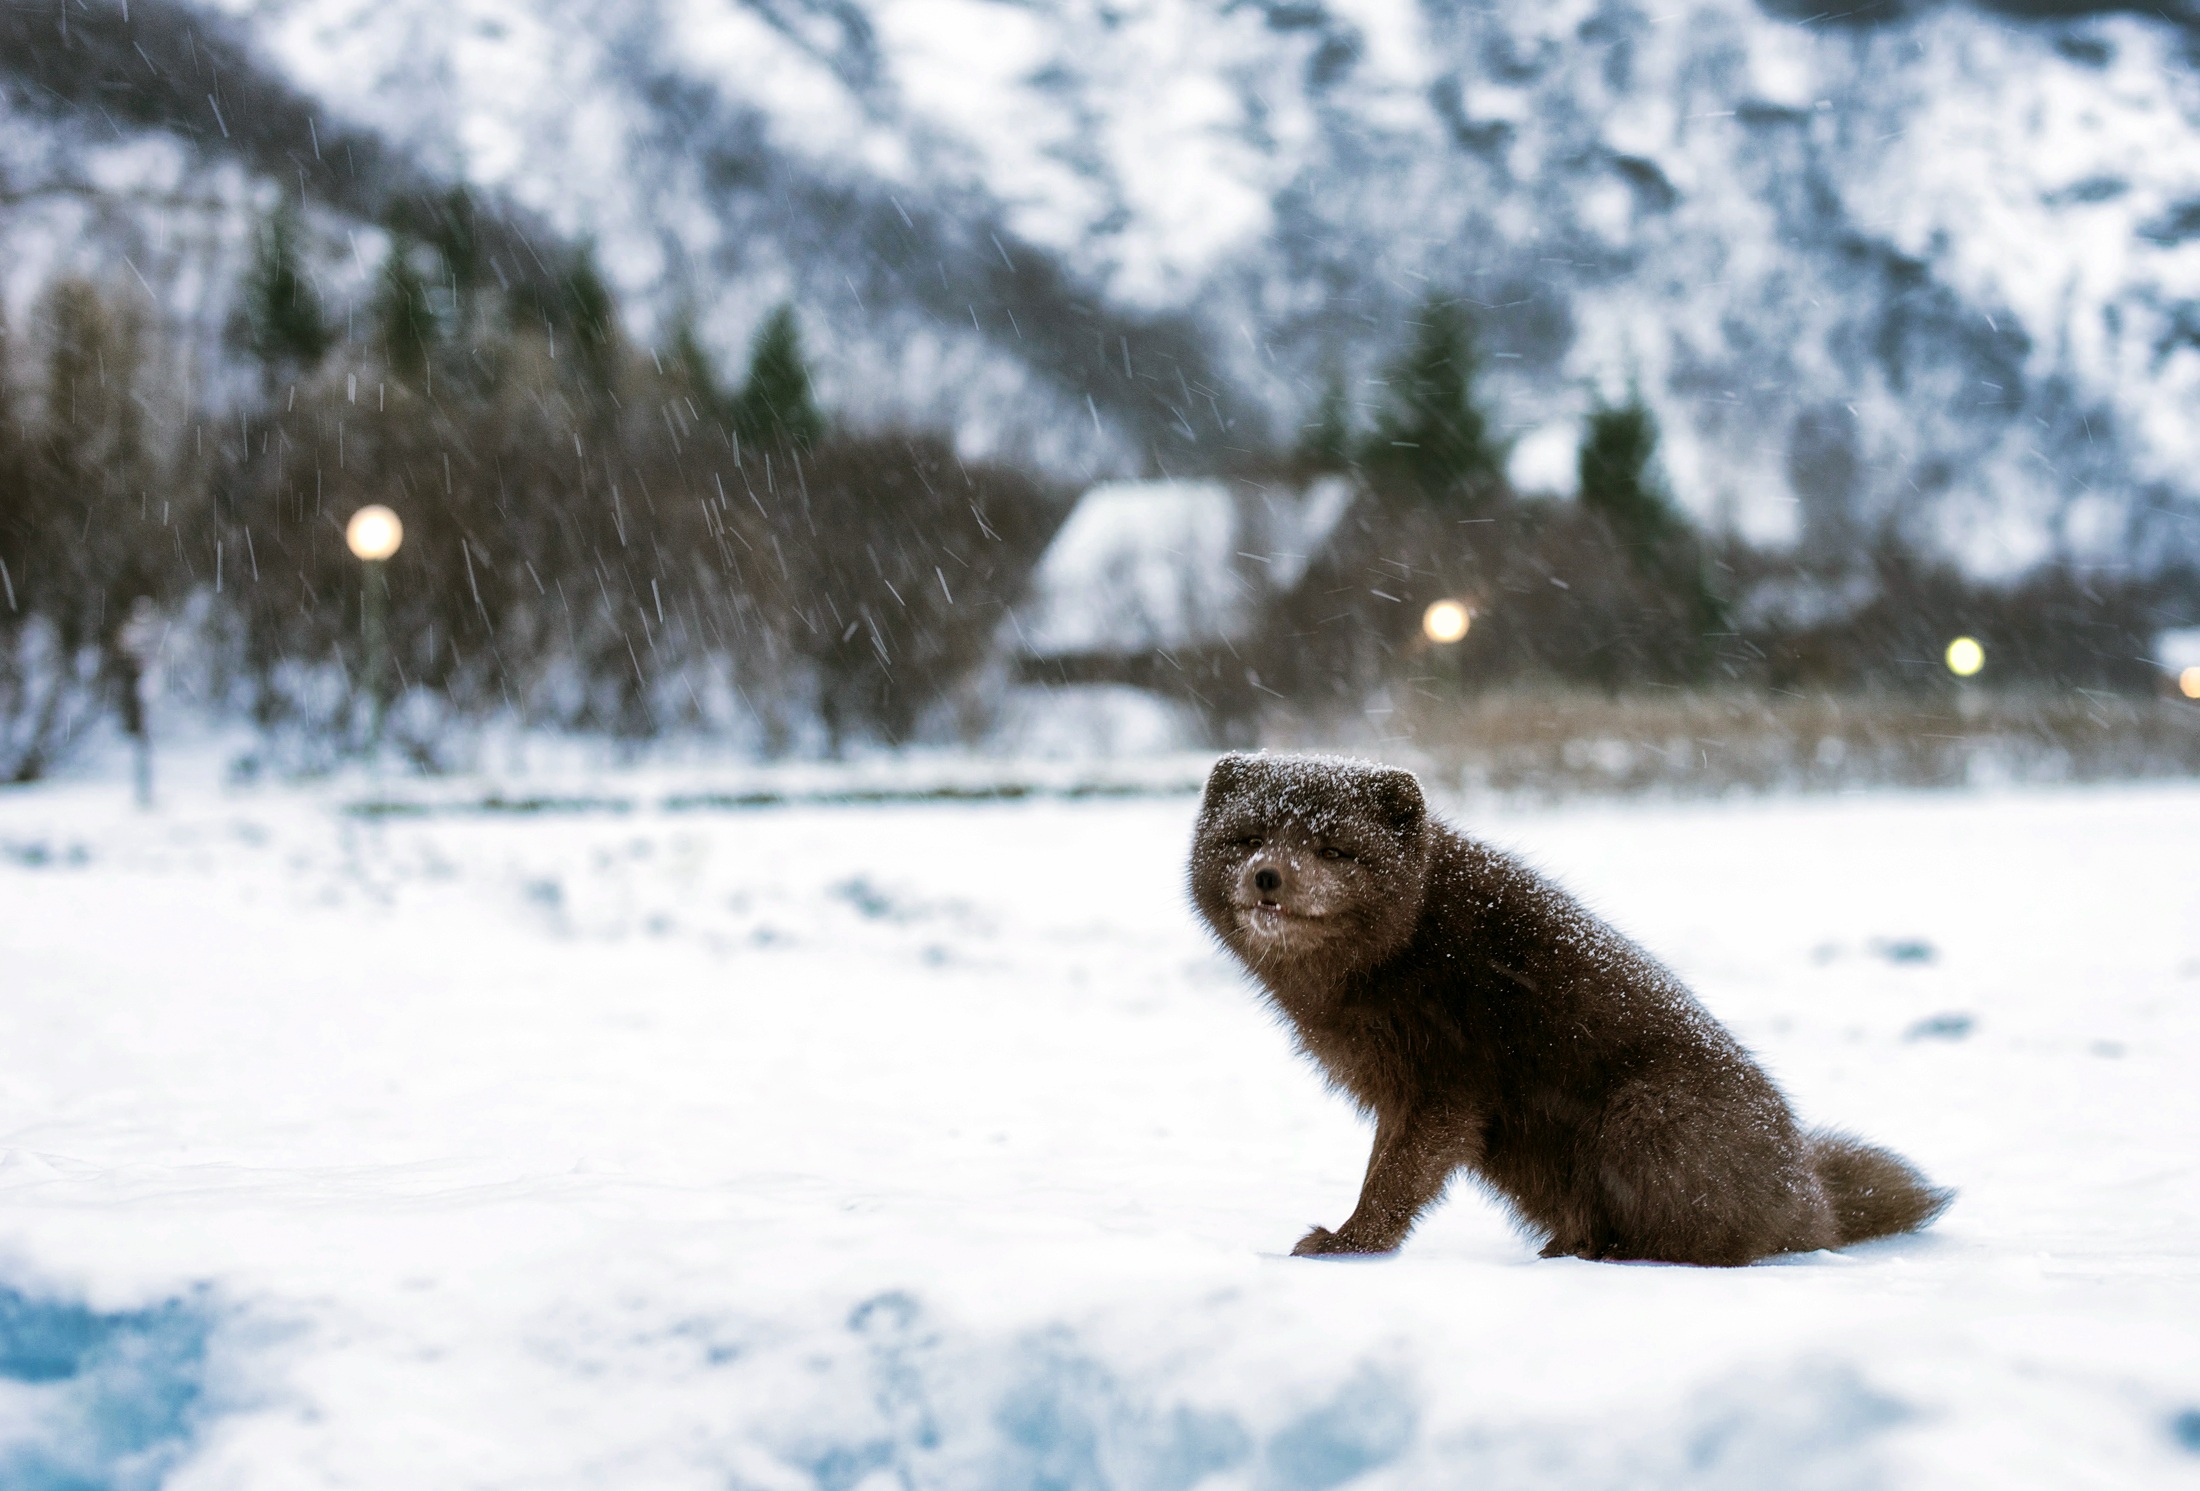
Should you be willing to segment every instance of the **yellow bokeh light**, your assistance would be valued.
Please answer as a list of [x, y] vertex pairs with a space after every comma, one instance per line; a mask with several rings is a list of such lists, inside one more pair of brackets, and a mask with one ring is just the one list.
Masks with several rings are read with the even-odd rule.
[[1967, 636], [1960, 636], [1949, 643], [1945, 655], [1946, 665], [1950, 671], [1960, 677], [1969, 677], [1978, 673], [1984, 665], [1985, 655], [1983, 646], [1974, 638]]
[[1471, 615], [1467, 607], [1458, 601], [1448, 599], [1439, 601], [1429, 606], [1424, 614], [1423, 623], [1424, 634], [1430, 641], [1441, 644], [1455, 643], [1463, 638], [1469, 630]]
[[364, 561], [386, 560], [398, 550], [403, 538], [403, 524], [392, 510], [380, 504], [371, 504], [356, 511], [347, 524], [346, 533], [347, 544], [354, 555]]
[[2179, 679], [2179, 687], [2184, 696], [2190, 699], [2200, 700], [2200, 664], [2183, 670]]

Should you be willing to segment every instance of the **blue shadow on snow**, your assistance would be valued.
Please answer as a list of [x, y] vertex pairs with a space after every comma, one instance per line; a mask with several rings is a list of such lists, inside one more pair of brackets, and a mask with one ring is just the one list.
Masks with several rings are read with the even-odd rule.
[[204, 1300], [175, 1299], [135, 1311], [99, 1313], [79, 1303], [34, 1298], [0, 1285], [0, 1486], [10, 1491], [153, 1491], [188, 1450], [202, 1413], [208, 1338], [214, 1321]]

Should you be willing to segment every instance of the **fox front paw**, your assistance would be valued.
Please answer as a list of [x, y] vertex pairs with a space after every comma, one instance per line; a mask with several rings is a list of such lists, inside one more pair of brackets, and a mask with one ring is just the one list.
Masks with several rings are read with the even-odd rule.
[[1306, 1257], [1382, 1253], [1390, 1250], [1355, 1242], [1325, 1227], [1315, 1226], [1292, 1248], [1292, 1256]]

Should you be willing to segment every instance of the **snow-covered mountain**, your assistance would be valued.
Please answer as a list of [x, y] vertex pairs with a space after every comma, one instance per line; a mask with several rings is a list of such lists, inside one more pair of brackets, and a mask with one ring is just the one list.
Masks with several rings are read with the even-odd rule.
[[1016, 452], [1066, 470], [1210, 467], [1289, 439], [1336, 375], [1369, 407], [1417, 304], [1434, 292], [1480, 305], [1492, 413], [1520, 444], [1519, 475], [1561, 485], [1571, 428], [1593, 401], [1638, 386], [1663, 416], [1668, 469], [1684, 502], [1749, 534], [1839, 546], [1891, 520], [1991, 570], [2055, 553], [2101, 557], [2200, 549], [2200, 87], [2191, 14], [1882, 5], [1829, 18], [1743, 0], [1513, 0], [1483, 8], [1370, 0], [223, 0], [255, 51], [335, 114], [383, 133], [414, 161], [499, 192], [599, 252], [642, 325], [689, 307], [730, 363], [768, 307], [791, 295], [809, 320], [826, 396], [859, 418], [952, 421], [968, 447]]

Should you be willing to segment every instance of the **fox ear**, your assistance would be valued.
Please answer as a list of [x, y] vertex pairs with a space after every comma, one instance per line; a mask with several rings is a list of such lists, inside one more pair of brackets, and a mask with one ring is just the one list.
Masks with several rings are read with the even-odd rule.
[[1254, 758], [1244, 753], [1233, 752], [1220, 756], [1211, 769], [1203, 795], [1203, 802], [1210, 805], [1220, 802], [1240, 789], [1250, 777]]
[[1394, 768], [1383, 768], [1374, 773], [1370, 786], [1371, 797], [1383, 821], [1404, 838], [1418, 831], [1426, 816], [1425, 800], [1418, 779], [1410, 772]]

